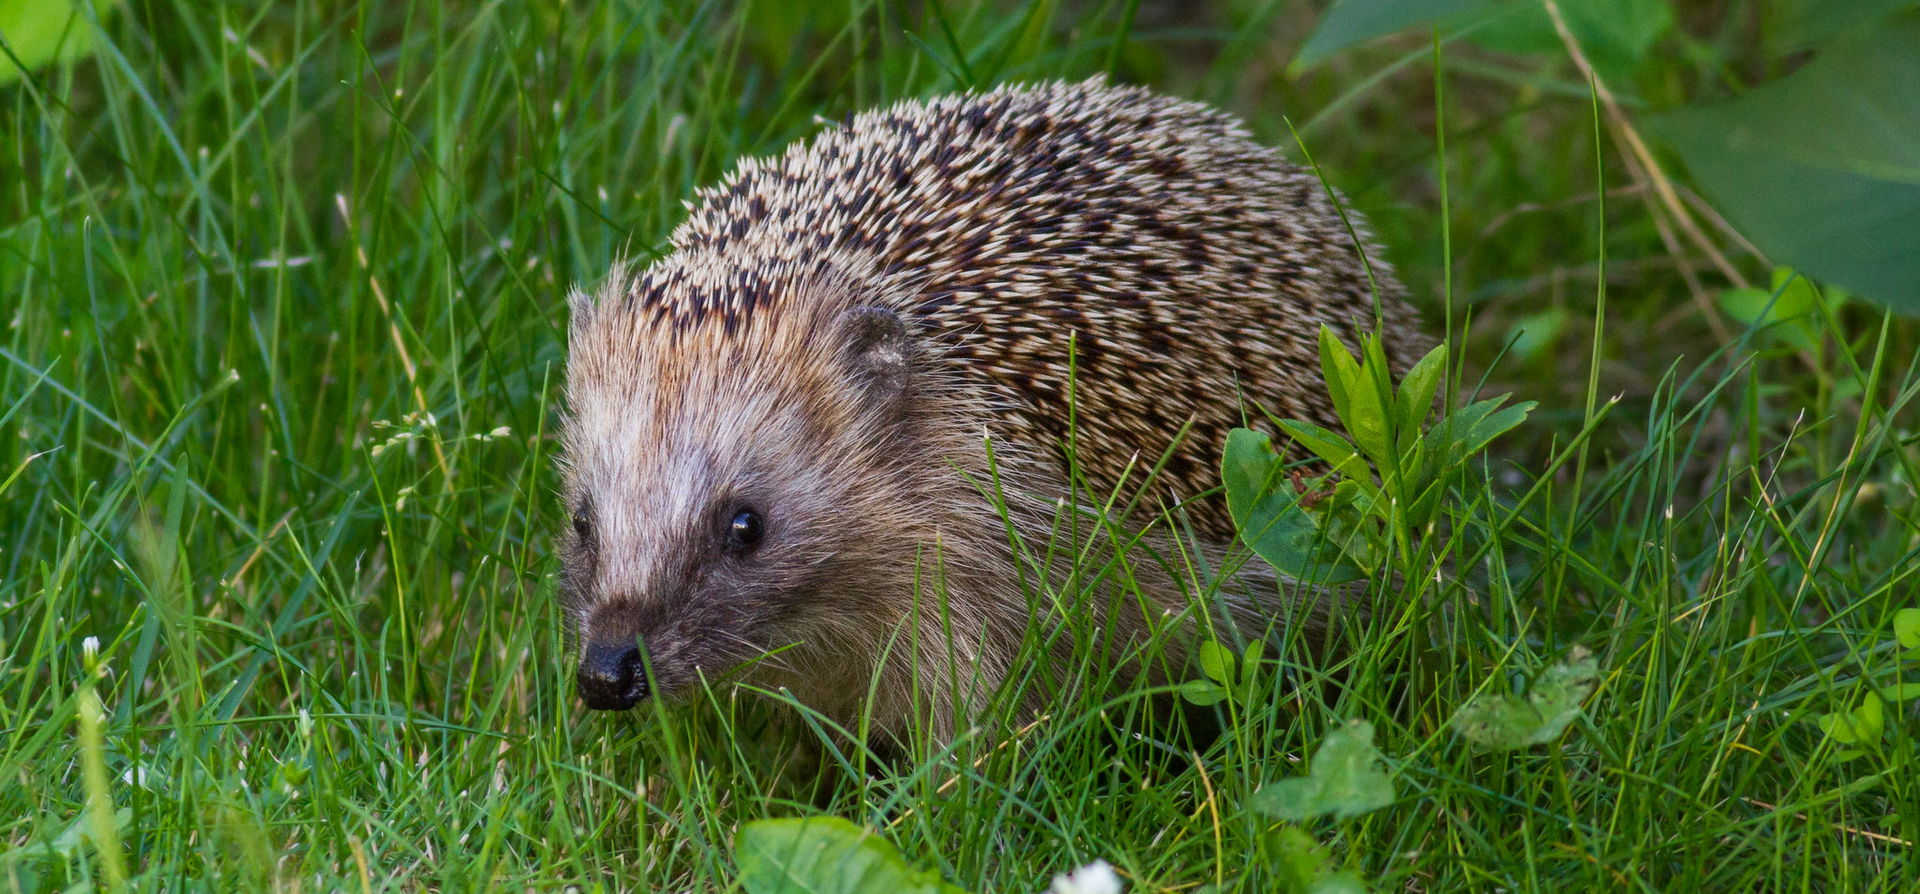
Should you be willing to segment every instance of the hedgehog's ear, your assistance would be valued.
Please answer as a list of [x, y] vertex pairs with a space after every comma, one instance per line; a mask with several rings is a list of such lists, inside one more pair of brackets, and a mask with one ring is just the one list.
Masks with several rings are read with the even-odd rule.
[[840, 325], [843, 334], [842, 359], [856, 379], [876, 400], [890, 403], [904, 395], [910, 383], [914, 346], [906, 324], [896, 312], [881, 306], [863, 306], [850, 309], [841, 314]]

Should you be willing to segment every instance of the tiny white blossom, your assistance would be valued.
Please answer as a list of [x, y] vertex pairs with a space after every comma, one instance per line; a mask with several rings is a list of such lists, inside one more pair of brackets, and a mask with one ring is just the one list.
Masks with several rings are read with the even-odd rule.
[[83, 639], [82, 646], [84, 660], [90, 666], [97, 663], [100, 649], [100, 639], [96, 636], [88, 636]]
[[136, 761], [131, 763], [127, 769], [123, 772], [121, 778], [123, 782], [129, 785], [135, 785], [150, 790], [154, 790], [155, 778], [144, 765]]
[[1103, 860], [1097, 860], [1069, 872], [1055, 875], [1048, 894], [1121, 894], [1123, 887], [1121, 879], [1111, 866]]

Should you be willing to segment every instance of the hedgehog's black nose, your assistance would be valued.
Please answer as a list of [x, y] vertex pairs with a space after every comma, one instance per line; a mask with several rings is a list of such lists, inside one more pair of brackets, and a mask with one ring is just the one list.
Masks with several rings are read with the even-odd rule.
[[647, 695], [648, 686], [642, 667], [640, 653], [636, 643], [615, 641], [611, 643], [588, 643], [577, 673], [578, 692], [588, 708], [602, 710], [620, 710], [631, 708]]

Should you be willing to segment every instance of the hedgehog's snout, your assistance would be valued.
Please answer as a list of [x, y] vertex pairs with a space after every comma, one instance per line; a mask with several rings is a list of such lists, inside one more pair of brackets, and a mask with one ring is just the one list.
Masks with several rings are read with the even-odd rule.
[[597, 710], [624, 710], [634, 706], [650, 693], [637, 641], [621, 641], [591, 642], [586, 645], [577, 673], [577, 685], [580, 696], [588, 707]]

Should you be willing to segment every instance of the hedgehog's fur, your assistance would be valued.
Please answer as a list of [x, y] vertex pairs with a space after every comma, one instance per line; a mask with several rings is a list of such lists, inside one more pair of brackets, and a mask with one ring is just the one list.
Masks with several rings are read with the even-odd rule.
[[[1389, 352], [1404, 358], [1420, 340], [1398, 286], [1376, 255], [1369, 275], [1353, 236], [1314, 176], [1283, 162], [1231, 117], [1196, 104], [1098, 82], [1014, 87], [905, 103], [858, 115], [773, 159], [746, 161], [720, 185], [700, 192], [668, 255], [638, 274], [619, 267], [594, 296], [574, 296], [564, 438], [566, 494], [584, 529], [565, 543], [564, 584], [583, 641], [644, 640], [656, 691], [672, 694], [771, 649], [792, 645], [751, 670], [754, 683], [789, 687], [800, 700], [855, 729], [866, 708], [875, 734], [901, 734], [914, 718], [949, 736], [1004, 675], [1035, 612], [1008, 535], [1045, 544], [1069, 489], [1064, 455], [1071, 417], [1075, 459], [1097, 495], [1142, 472], [1190, 425], [1153, 484], [1161, 494], [1187, 498], [1216, 487], [1223, 438], [1249, 405], [1334, 427], [1317, 370], [1317, 331], [1325, 323], [1350, 341], [1375, 324], [1375, 288]], [[721, 526], [743, 504], [765, 514], [767, 537], [751, 556], [722, 553]], [[1181, 611], [1187, 603], [1172, 575], [1135, 565], [1134, 572], [1150, 606]], [[1187, 503], [1192, 528], [1216, 545], [1232, 535], [1223, 500]], [[1147, 612], [1132, 609], [1100, 618], [1110, 634], [1133, 636]], [[1057, 584], [1043, 572], [1028, 588]]]

